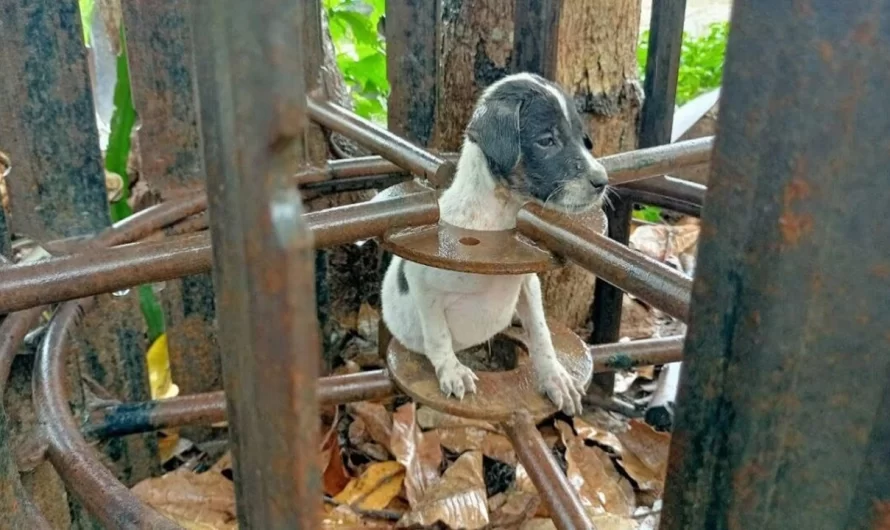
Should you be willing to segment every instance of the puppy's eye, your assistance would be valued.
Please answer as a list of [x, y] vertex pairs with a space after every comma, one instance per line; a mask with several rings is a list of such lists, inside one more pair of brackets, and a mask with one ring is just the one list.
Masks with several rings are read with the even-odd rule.
[[555, 145], [555, 140], [553, 136], [544, 136], [546, 137], [539, 138], [536, 142], [538, 146], [546, 148], [547, 147], [551, 147]]
[[586, 149], [591, 150], [593, 149], [593, 143], [589, 135], [585, 134], [583, 140], [584, 145]]

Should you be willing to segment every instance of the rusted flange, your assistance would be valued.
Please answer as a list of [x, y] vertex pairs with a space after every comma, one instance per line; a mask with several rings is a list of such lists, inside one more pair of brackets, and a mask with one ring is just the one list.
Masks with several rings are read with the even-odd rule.
[[[386, 250], [407, 260], [436, 268], [469, 273], [499, 275], [513, 275], [545, 272], [562, 266], [564, 262], [546, 249], [540, 247], [514, 229], [497, 231], [482, 231], [465, 229], [440, 221], [434, 225], [390, 229], [381, 239], [381, 246]], [[415, 181], [410, 181], [385, 189], [377, 198], [394, 198], [433, 190]], [[606, 228], [606, 216], [600, 208], [588, 213], [572, 216], [572, 221], [580, 223], [602, 234]]]
[[[553, 414], [558, 410], [548, 398], [538, 391], [528, 351], [527, 336], [520, 328], [509, 328], [500, 336], [519, 345], [524, 351], [517, 356], [517, 368], [508, 371], [498, 372], [477, 371], [476, 393], [465, 395], [462, 400], [446, 396], [441, 392], [433, 367], [426, 358], [407, 349], [394, 339], [390, 343], [387, 355], [387, 362], [391, 376], [397, 387], [417, 402], [443, 412], [462, 417], [500, 422], [509, 420], [517, 410], [526, 410], [537, 422]], [[574, 378], [588, 385], [592, 377], [593, 369], [592, 358], [584, 341], [565, 326], [555, 321], [547, 321], [558, 360]]]

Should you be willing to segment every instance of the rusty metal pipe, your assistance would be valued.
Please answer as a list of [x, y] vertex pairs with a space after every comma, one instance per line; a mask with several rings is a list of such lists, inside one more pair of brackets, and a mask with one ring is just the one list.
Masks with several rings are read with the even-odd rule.
[[668, 197], [674, 200], [686, 202], [701, 207], [704, 201], [706, 191], [707, 187], [697, 183], [673, 177], [665, 176], [642, 180], [638, 180], [621, 185], [619, 189], [623, 192], [631, 191], [641, 193], [646, 193]]
[[682, 361], [685, 336], [681, 335], [663, 338], [639, 340], [621, 343], [600, 344], [590, 346], [589, 350], [593, 357], [595, 373], [618, 370], [626, 370], [635, 367], [657, 365]]
[[585, 512], [579, 497], [558, 465], [545, 441], [538, 430], [532, 418], [526, 411], [516, 412], [510, 421], [504, 424], [505, 430], [513, 445], [518, 458], [525, 468], [551, 513], [552, 519], [556, 527], [561, 530], [595, 529]]
[[641, 149], [607, 156], [600, 159], [609, 174], [610, 185], [620, 185], [643, 179], [657, 177], [678, 169], [703, 164], [710, 161], [714, 143], [714, 136], [700, 138], [659, 146]]
[[381, 235], [390, 228], [414, 226], [437, 223], [439, 216], [437, 201], [434, 192], [423, 192], [397, 198], [366, 202], [334, 208], [306, 214], [304, 218], [311, 230], [316, 248], [325, 248], [349, 243]]
[[313, 100], [309, 97], [307, 104], [309, 116], [315, 122], [333, 131], [340, 133], [366, 148], [379, 154], [413, 173], [424, 177], [438, 185], [443, 185], [449, 182], [455, 171], [455, 164], [432, 154], [420, 148], [392, 133], [330, 102]]
[[[217, 391], [167, 399], [114, 405], [95, 411], [83, 431], [85, 436], [101, 439], [188, 425], [205, 425], [226, 421], [227, 415], [224, 391]], [[319, 403], [323, 406], [386, 398], [395, 394], [397, 390], [384, 369], [354, 374], [319, 378], [318, 386]]]
[[[223, 391], [219, 391], [167, 399], [115, 405], [93, 413], [84, 431], [85, 435], [98, 438], [107, 438], [187, 425], [216, 423], [226, 420], [225, 397]], [[593, 357], [595, 370], [601, 372], [682, 361], [683, 336], [670, 337], [591, 346], [590, 351]], [[320, 404], [324, 406], [385, 398], [396, 394], [397, 390], [385, 369], [353, 374], [319, 378], [318, 395]]]
[[[205, 232], [186, 236], [171, 237], [161, 241], [120, 246], [104, 250], [62, 257], [28, 265], [3, 267], [0, 271], [0, 313], [22, 310], [31, 307], [114, 291], [142, 284], [168, 280], [212, 270], [211, 234]], [[402, 197], [339, 207], [304, 215], [313, 234], [316, 248], [338, 245], [378, 236], [390, 228], [436, 223], [438, 219], [438, 206], [433, 192], [425, 192]]]
[[0, 274], [0, 312], [20, 311], [27, 308], [126, 288], [147, 283], [169, 280], [210, 270], [212, 261], [209, 233], [201, 233], [173, 238], [160, 242], [151, 242], [120, 246], [100, 251], [82, 253], [48, 260], [29, 265], [6, 267]]
[[517, 227], [523, 234], [540, 243], [546, 248], [577, 263], [605, 281], [640, 298], [672, 316], [684, 321], [688, 313], [691, 294], [692, 280], [685, 275], [603, 236], [586, 226], [576, 222], [569, 216], [529, 203], [520, 210], [517, 219]]
[[181, 530], [179, 526], [143, 504], [94, 456], [94, 452], [81, 435], [72, 415], [66, 396], [64, 379], [66, 363], [66, 339], [75, 328], [80, 312], [87, 310], [96, 302], [92, 299], [69, 302], [62, 306], [50, 325], [45, 339], [37, 355], [32, 384], [35, 408], [48, 445], [47, 454], [53, 466], [59, 473], [67, 487], [104, 526], [110, 528], [149, 528], [165, 530]]
[[[632, 188], [641, 187], [635, 183], [640, 180], [660, 177], [673, 171], [710, 162], [713, 147], [714, 137], [710, 136], [656, 147], [636, 150], [604, 156], [599, 159], [608, 172], [611, 185]], [[299, 186], [309, 188], [323, 188], [322, 184], [336, 185], [332, 181], [402, 174], [408, 179], [407, 171], [401, 166], [379, 156], [366, 156], [347, 159], [329, 161], [324, 170], [311, 170], [299, 173], [293, 178]], [[457, 164], [459, 153], [449, 152], [440, 154], [442, 160]]]

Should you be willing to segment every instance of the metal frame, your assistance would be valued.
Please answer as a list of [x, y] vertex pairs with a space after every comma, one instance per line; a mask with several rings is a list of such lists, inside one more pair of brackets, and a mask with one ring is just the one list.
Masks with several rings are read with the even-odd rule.
[[[419, 174], [442, 186], [453, 173], [453, 156], [431, 154], [329, 103], [304, 97], [304, 64], [300, 56], [302, 4], [283, 0], [194, 2], [197, 67], [204, 166], [212, 194], [186, 193], [85, 239], [46, 243], [59, 257], [29, 266], [0, 265], [0, 312], [11, 312], [0, 326], [0, 391], [24, 335], [48, 304], [64, 302], [54, 316], [34, 365], [34, 399], [48, 458], [77, 500], [109, 528], [179, 528], [136, 499], [100, 461], [87, 441], [228, 419], [234, 450], [239, 519], [242, 528], [316, 528], [320, 496], [315, 458], [318, 405], [388, 397], [398, 392], [386, 371], [317, 378], [319, 350], [314, 308], [313, 250], [383, 235], [388, 228], [435, 224], [439, 217], [432, 191], [303, 215], [298, 191], [341, 185], [373, 186]], [[597, 371], [686, 360], [663, 519], [666, 528], [729, 528], [754, 521], [763, 528], [882, 527], [890, 514], [890, 417], [882, 413], [890, 399], [890, 359], [880, 351], [890, 324], [885, 295], [890, 289], [887, 254], [867, 237], [890, 242], [890, 230], [868, 198], [889, 201], [888, 188], [873, 176], [890, 166], [890, 155], [874, 138], [890, 129], [882, 90], [890, 81], [890, 68], [871, 68], [890, 57], [890, 38], [871, 21], [890, 16], [890, 2], [853, 1], [844, 14], [822, 1], [804, 11], [753, 0], [737, 0], [711, 190], [697, 282], [557, 214], [529, 204], [519, 213], [518, 230], [557, 254], [577, 262], [620, 291], [628, 291], [692, 326], [684, 356], [684, 336], [590, 347]], [[98, 294], [140, 284], [213, 270], [224, 359], [225, 391], [114, 405], [93, 411], [85, 426], [76, 424], [66, 397], [66, 345]], [[711, 138], [606, 157], [604, 163], [630, 199], [657, 202], [684, 211], [700, 211], [704, 189], [659, 175], [710, 159]], [[505, 426], [518, 456], [538, 486], [558, 528], [593, 528], [580, 502], [528, 415], [518, 412]], [[287, 174], [284, 169], [299, 163], [308, 118], [385, 156], [331, 162], [328, 167]], [[792, 95], [750, 89], [751, 71], [765, 87], [787, 70], [790, 56], [802, 62], [785, 85]], [[8, 520], [45, 529], [49, 523], [28, 502]], [[654, 51], [674, 72], [651, 86], [676, 83], [676, 49]], [[807, 425], [825, 411], [835, 412], [824, 436]], [[847, 194], [827, 193], [839, 171], [851, 179]], [[788, 305], [808, 304], [805, 319], [787, 317]], [[820, 240], [845, 253], [837, 260], [818, 250]], [[853, 406], [847, 393], [854, 386], [871, 401]], [[9, 475], [9, 452], [0, 443], [0, 472]], [[779, 56], [764, 67], [765, 41]], [[150, 242], [164, 229], [185, 234]], [[787, 372], [792, 391], [773, 375]], [[816, 120], [821, 110], [831, 112], [833, 120]], [[840, 470], [837, 463], [853, 458], [856, 464]], [[259, 421], [256, 409], [279, 421]], [[827, 309], [841, 302], [844, 315]], [[17, 476], [8, 477], [22, 498]], [[833, 481], [813, 484], [829, 472]], [[815, 454], [833, 457], [816, 463]], [[856, 347], [841, 359], [842, 348]]]

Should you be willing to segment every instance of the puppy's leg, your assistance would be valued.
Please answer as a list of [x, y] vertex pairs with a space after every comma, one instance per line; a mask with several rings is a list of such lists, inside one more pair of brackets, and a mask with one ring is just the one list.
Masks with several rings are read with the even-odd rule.
[[442, 297], [419, 289], [412, 290], [419, 313], [424, 346], [424, 353], [430, 361], [436, 372], [441, 391], [447, 396], [452, 394], [461, 400], [466, 392], [472, 393], [476, 392], [475, 382], [478, 378], [473, 371], [461, 363], [455, 354], [451, 334], [448, 327]]
[[524, 279], [517, 305], [517, 311], [529, 338], [530, 356], [537, 376], [539, 388], [566, 414], [573, 415], [582, 412], [581, 399], [584, 389], [581, 382], [575, 381], [565, 368], [557, 360], [549, 329], [546, 323], [539, 278], [534, 274], [529, 274]]

